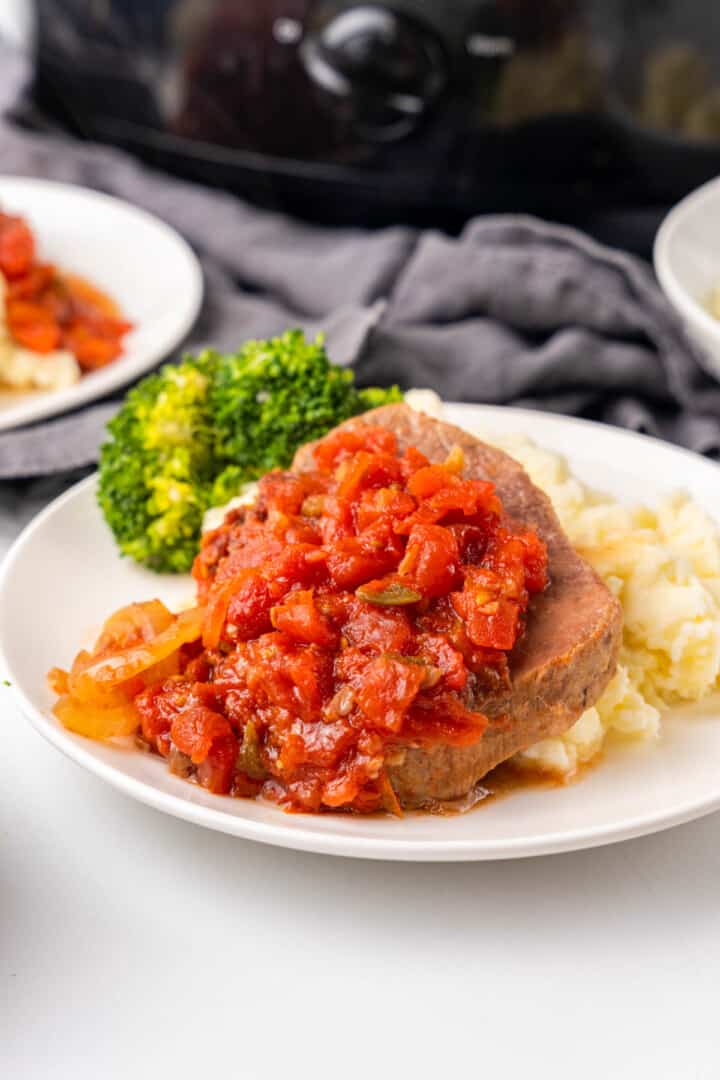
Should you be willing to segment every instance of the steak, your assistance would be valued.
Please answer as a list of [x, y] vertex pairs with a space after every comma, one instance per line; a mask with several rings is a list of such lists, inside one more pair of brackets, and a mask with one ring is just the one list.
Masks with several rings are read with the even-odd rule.
[[[369, 424], [392, 430], [402, 451], [413, 444], [432, 461], [442, 461], [456, 444], [462, 448], [465, 460], [464, 476], [492, 481], [508, 515], [536, 532], [547, 545], [550, 583], [544, 592], [531, 597], [525, 632], [509, 655], [510, 687], [491, 696], [477, 696], [472, 707], [489, 717], [489, 725], [477, 743], [464, 747], [439, 744], [428, 747], [406, 746], [388, 763], [388, 774], [401, 805], [410, 808], [463, 797], [490, 770], [516, 753], [547, 737], [562, 735], [596, 701], [615, 672], [622, 630], [622, 607], [597, 575], [573, 548], [562, 529], [548, 497], [534, 485], [521, 465], [501, 450], [491, 447], [459, 428], [431, 418], [403, 404], [383, 406], [339, 425], [342, 431]], [[292, 467], [297, 471], [313, 469], [312, 443], [299, 449]]]

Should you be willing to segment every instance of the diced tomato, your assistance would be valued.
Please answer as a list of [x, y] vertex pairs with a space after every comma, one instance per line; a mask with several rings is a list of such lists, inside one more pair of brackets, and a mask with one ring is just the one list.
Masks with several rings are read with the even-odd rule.
[[331, 656], [311, 646], [297, 648], [288, 653], [284, 661], [286, 673], [291, 683], [295, 710], [302, 719], [310, 721], [318, 717], [323, 701], [330, 692], [333, 665]]
[[463, 746], [473, 745], [479, 741], [488, 725], [487, 717], [480, 713], [468, 709], [455, 694], [441, 693], [413, 705], [406, 718], [403, 733], [406, 738], [419, 743], [446, 743], [450, 745]]
[[352, 592], [336, 590], [333, 584], [329, 583], [316, 589], [315, 594], [315, 599], [318, 609], [336, 628], [341, 627], [348, 617], [349, 612], [355, 601], [355, 596]]
[[336, 649], [339, 637], [329, 621], [317, 608], [312, 590], [300, 590], [289, 594], [283, 604], [273, 607], [271, 611], [271, 620], [274, 627], [294, 640], [304, 644], [314, 644], [326, 649]]
[[295, 714], [307, 719], [318, 713], [331, 685], [333, 657], [314, 646], [300, 646], [284, 633], [273, 632], [246, 643], [239, 643], [234, 652], [216, 666], [215, 683], [222, 695], [230, 691], [239, 696], [238, 704], [243, 711], [249, 704], [262, 714], [265, 709], [272, 710], [276, 720], [281, 720], [277, 710], [282, 710], [285, 716], [285, 727]]
[[191, 696], [191, 686], [186, 683], [175, 682], [171, 684], [153, 684], [136, 697], [134, 703], [141, 721], [141, 730], [143, 737], [152, 748], [166, 753], [169, 748], [169, 734], [172, 721], [179, 711], [186, 707]]
[[233, 735], [229, 721], [221, 714], [201, 706], [195, 706], [178, 713], [172, 721], [170, 729], [172, 740], [178, 750], [188, 755], [194, 764], [199, 764], [207, 758], [215, 741]]
[[231, 733], [214, 738], [207, 755], [198, 766], [197, 773], [197, 779], [201, 786], [216, 794], [227, 794], [231, 789], [234, 771], [238, 753], [238, 741]]
[[379, 520], [388, 520], [390, 524], [395, 519], [401, 519], [414, 512], [417, 506], [416, 500], [411, 496], [398, 488], [386, 487], [365, 489], [361, 492], [356, 512], [356, 521], [358, 530], [365, 531]]
[[388, 516], [382, 516], [361, 530], [358, 524], [358, 536], [364, 549], [370, 552], [383, 551], [394, 567], [402, 557], [404, 550], [404, 540], [395, 531], [392, 519]]
[[462, 518], [470, 518], [481, 510], [496, 512], [500, 505], [494, 493], [494, 485], [490, 482], [467, 480], [463, 482], [452, 476], [454, 483], [440, 488], [423, 500], [415, 513], [396, 524], [395, 529], [399, 534], [408, 535], [415, 524], [437, 523], [456, 514]]
[[277, 600], [294, 585], [310, 586], [319, 584], [327, 578], [328, 570], [328, 558], [323, 549], [316, 545], [300, 543], [285, 545], [280, 552], [266, 560], [263, 573], [270, 586], [271, 595]]
[[349, 643], [335, 656], [334, 671], [336, 681], [341, 684], [347, 683], [354, 687], [361, 681], [366, 668], [371, 661], [372, 656]]
[[61, 344], [61, 329], [42, 305], [24, 300], [9, 300], [6, 305], [6, 314], [8, 327], [13, 337], [18, 343], [31, 350], [41, 353], [49, 353]]
[[[363, 791], [363, 786], [369, 778], [367, 768], [359, 767], [355, 762], [351, 761], [339, 769], [337, 775], [325, 783], [322, 790], [322, 805], [332, 808], [336, 808], [348, 805], [355, 808]], [[379, 800], [375, 794], [370, 804], [366, 804], [365, 812], [370, 812], [377, 807]]]
[[419, 499], [425, 500], [436, 493], [449, 487], [457, 487], [461, 483], [456, 476], [441, 465], [430, 465], [421, 468], [412, 475], [407, 482], [407, 492]]
[[443, 673], [444, 686], [449, 690], [460, 691], [466, 687], [469, 672], [462, 654], [459, 650], [453, 647], [445, 636], [441, 634], [422, 633], [417, 636], [416, 645], [418, 656], [428, 660]]
[[399, 609], [378, 607], [360, 600], [354, 600], [351, 613], [343, 628], [343, 634], [349, 643], [361, 649], [377, 653], [389, 652], [404, 653], [411, 647], [413, 633], [410, 621], [406, 613]]
[[316, 444], [313, 451], [315, 462], [321, 471], [330, 472], [341, 462], [359, 451], [385, 454], [393, 456], [397, 454], [397, 440], [393, 433], [381, 428], [358, 424], [350, 431], [341, 429], [327, 436]]
[[460, 557], [456, 538], [450, 530], [436, 524], [417, 524], [410, 530], [405, 554], [398, 568], [399, 574], [414, 584], [426, 598], [441, 596], [452, 590], [457, 581], [460, 569]]
[[38, 321], [32, 324], [20, 324], [8, 318], [8, 325], [16, 342], [25, 348], [40, 354], [51, 353], [61, 345], [61, 335], [57, 326], [48, 320]]
[[283, 770], [293, 770], [305, 765], [312, 765], [328, 768], [334, 766], [339, 760], [356, 742], [356, 732], [346, 723], [339, 719], [329, 723], [321, 720], [310, 723], [297, 720], [285, 737], [279, 757]]
[[318, 525], [320, 535], [324, 545], [332, 545], [343, 539], [354, 536], [355, 532], [355, 526], [353, 512], [353, 503], [346, 499], [341, 499], [336, 496], [325, 496], [323, 500], [323, 513]]
[[[233, 531], [225, 546], [226, 554], [220, 556], [215, 567], [215, 579], [217, 583], [234, 578], [242, 569], [257, 568], [283, 554], [287, 547], [283, 540], [268, 533], [263, 524], [257, 520], [249, 519], [240, 529]], [[212, 545], [209, 552], [209, 560], [213, 558], [215, 553]], [[199, 557], [205, 561], [204, 546]], [[213, 566], [213, 562], [209, 561], [206, 565]], [[203, 571], [194, 569], [194, 573]]]
[[273, 602], [268, 581], [259, 571], [251, 570], [238, 589], [232, 592], [228, 604], [226, 630], [230, 639], [235, 641], [244, 640], [259, 636], [271, 629], [270, 611]]
[[30, 271], [35, 255], [35, 245], [32, 233], [26, 223], [20, 218], [0, 215], [0, 271], [10, 280], [20, 277]]
[[348, 537], [337, 541], [327, 556], [327, 567], [334, 585], [343, 590], [352, 590], [363, 583], [381, 576], [393, 567], [394, 559], [393, 553], [381, 549], [372, 551], [367, 550], [360, 539]]
[[339, 465], [337, 476], [337, 494], [340, 499], [356, 500], [362, 491], [370, 487], [386, 485], [401, 480], [401, 469], [397, 458], [387, 454], [371, 453], [360, 451]]
[[466, 572], [465, 584], [462, 592], [452, 594], [453, 606], [464, 622], [469, 639], [476, 645], [485, 648], [508, 650], [513, 648], [519, 632], [520, 602], [503, 594], [501, 581], [495, 573], [481, 568], [472, 568]]
[[277, 509], [288, 515], [300, 515], [302, 505], [307, 493], [305, 484], [297, 474], [275, 470], [265, 475], [259, 482], [259, 497], [271, 508]]
[[362, 683], [355, 691], [356, 701], [369, 727], [389, 730], [397, 734], [401, 731], [406, 712], [423, 685], [424, 677], [422, 666], [384, 655], [372, 660], [364, 670]]
[[219, 585], [211, 595], [203, 628], [203, 643], [206, 649], [216, 649], [224, 634], [231, 640], [248, 640], [271, 630], [270, 611], [273, 603], [268, 582], [259, 569], [249, 568], [239, 572], [237, 576]]
[[503, 595], [524, 604], [527, 598], [526, 587], [526, 563], [527, 549], [522, 540], [510, 534], [504, 529], [499, 529], [489, 546], [484, 561], [492, 566], [492, 572], [501, 581]]
[[300, 517], [290, 518], [284, 533], [286, 544], [307, 544], [318, 545], [320, 541], [320, 536], [318, 531], [311, 522]]
[[418, 471], [430, 464], [428, 458], [413, 446], [408, 446], [400, 460], [403, 479], [406, 482]]

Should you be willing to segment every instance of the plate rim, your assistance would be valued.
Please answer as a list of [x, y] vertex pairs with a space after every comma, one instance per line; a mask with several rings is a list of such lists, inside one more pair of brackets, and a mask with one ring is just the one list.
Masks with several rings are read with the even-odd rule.
[[[204, 274], [199, 260], [188, 241], [172, 226], [155, 214], [120, 197], [79, 184], [36, 177], [0, 173], [0, 192], [7, 185], [71, 193], [98, 203], [110, 204], [141, 219], [166, 236], [175, 246], [184, 259], [189, 276], [188, 301], [187, 308], [172, 336], [148, 352], [142, 361], [132, 362], [132, 356], [121, 357], [99, 373], [94, 373], [70, 387], [37, 395], [0, 409], [0, 433], [14, 430], [27, 424], [65, 415], [80, 406], [106, 397], [149, 371], [172, 352], [187, 336], [197, 320], [204, 300], [205, 290]], [[102, 374], [103, 380], [99, 388], [92, 375]], [[124, 362], [129, 361], [129, 371]]]
[[[0, 661], [11, 683], [10, 690], [23, 715], [42, 737], [71, 760], [122, 793], [147, 806], [183, 820], [227, 834], [288, 849], [338, 856], [419, 862], [484, 861], [532, 857], [594, 848], [673, 828], [720, 809], [720, 782], [716, 793], [683, 802], [669, 812], [664, 810], [640, 815], [611, 824], [555, 831], [535, 837], [484, 840], [480, 838], [419, 840], [355, 836], [318, 832], [310, 828], [282, 829], [282, 810], [278, 809], [278, 823], [258, 821], [210, 807], [156, 787], [152, 783], [130, 775], [95, 756], [90, 749], [58, 727], [35, 706], [16, 681], [0, 637]], [[598, 422], [543, 411], [473, 403], [447, 402], [448, 407], [487, 413], [550, 419], [583, 429], [610, 431], [625, 441], [657, 444], [654, 449], [665, 449], [702, 465], [720, 468], [718, 464], [694, 452], [656, 438]], [[67, 503], [78, 499], [97, 484], [97, 472], [76, 483], [47, 505], [22, 529], [0, 564], [0, 601], [7, 581], [27, 542]]]

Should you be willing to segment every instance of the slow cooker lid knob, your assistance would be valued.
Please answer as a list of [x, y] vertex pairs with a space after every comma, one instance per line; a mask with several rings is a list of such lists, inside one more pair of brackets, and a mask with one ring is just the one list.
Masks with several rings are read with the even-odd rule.
[[413, 129], [428, 107], [444, 87], [447, 77], [447, 65], [444, 50], [438, 37], [432, 29], [414, 17], [377, 5], [358, 5], [337, 14], [316, 31], [307, 34], [301, 46], [300, 53], [307, 73], [314, 82], [333, 97], [352, 106], [357, 124], [370, 137], [381, 141], [400, 137]]

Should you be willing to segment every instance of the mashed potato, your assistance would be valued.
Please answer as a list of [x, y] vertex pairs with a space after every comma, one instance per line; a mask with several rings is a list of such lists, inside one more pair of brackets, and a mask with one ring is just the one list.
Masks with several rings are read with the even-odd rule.
[[[534, 482], [549, 495], [568, 537], [621, 601], [624, 614], [624, 636], [617, 673], [594, 707], [586, 711], [563, 737], [547, 739], [516, 756], [517, 763], [568, 777], [600, 751], [608, 735], [646, 739], [656, 737], [660, 730], [660, 709], [675, 703], [696, 701], [718, 687], [720, 676], [720, 532], [714, 522], [684, 493], [678, 492], [661, 499], [655, 507], [623, 505], [610, 496], [590, 490], [573, 475], [563, 457], [539, 447], [522, 435], [499, 436], [477, 431], [477, 436], [505, 450], [523, 465]], [[437, 416], [440, 403], [415, 399], [415, 391], [409, 393], [409, 404]]]
[[23, 390], [60, 390], [72, 385], [79, 381], [81, 375], [79, 366], [73, 354], [66, 350], [57, 350], [44, 354], [38, 353], [20, 346], [13, 339], [8, 330], [5, 318], [6, 305], [5, 300], [6, 286], [4, 277], [0, 273], [0, 389]]

